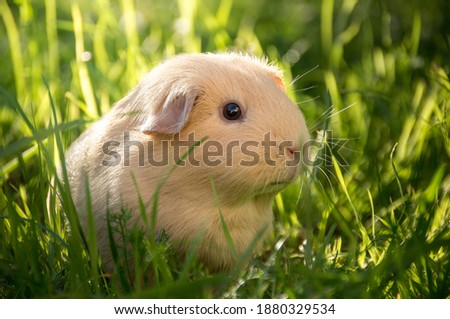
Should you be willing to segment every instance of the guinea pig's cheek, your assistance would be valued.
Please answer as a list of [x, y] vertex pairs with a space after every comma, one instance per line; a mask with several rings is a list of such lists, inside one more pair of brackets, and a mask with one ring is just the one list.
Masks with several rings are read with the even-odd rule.
[[272, 172], [271, 182], [274, 183], [283, 184], [286, 186], [290, 183], [294, 181], [300, 174], [300, 166], [295, 164], [288, 161], [284, 161], [278, 165]]
[[286, 166], [284, 167], [280, 167], [276, 170], [272, 176], [272, 181], [289, 184], [289, 183], [293, 181], [297, 178], [299, 174], [299, 170], [297, 166], [291, 167]]
[[296, 179], [299, 175], [299, 170], [300, 172], [299, 166], [293, 166], [291, 167], [286, 167], [286, 173], [287, 179], [288, 181], [292, 181]]

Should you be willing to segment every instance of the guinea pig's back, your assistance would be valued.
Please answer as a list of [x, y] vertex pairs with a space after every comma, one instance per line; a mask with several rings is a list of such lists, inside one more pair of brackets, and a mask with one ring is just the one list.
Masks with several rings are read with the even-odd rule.
[[[93, 201], [97, 200], [100, 194], [97, 194], [99, 189], [99, 184], [104, 184], [100, 189], [106, 188], [109, 180], [106, 175], [109, 175], [109, 170], [99, 169], [104, 156], [101, 146], [105, 141], [111, 116], [107, 114], [81, 134], [79, 138], [72, 144], [65, 154], [65, 165], [72, 198], [77, 209], [80, 214], [84, 214], [86, 206], [86, 200], [87, 192], [86, 187], [88, 181], [91, 192], [91, 197]], [[58, 176], [63, 180], [60, 168]]]

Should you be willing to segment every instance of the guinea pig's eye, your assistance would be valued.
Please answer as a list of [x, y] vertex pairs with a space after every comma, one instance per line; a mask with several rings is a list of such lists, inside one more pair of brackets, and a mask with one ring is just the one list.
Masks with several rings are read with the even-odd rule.
[[223, 112], [223, 114], [226, 119], [231, 120], [236, 120], [240, 119], [242, 114], [241, 109], [239, 105], [235, 103], [229, 103], [224, 107]]

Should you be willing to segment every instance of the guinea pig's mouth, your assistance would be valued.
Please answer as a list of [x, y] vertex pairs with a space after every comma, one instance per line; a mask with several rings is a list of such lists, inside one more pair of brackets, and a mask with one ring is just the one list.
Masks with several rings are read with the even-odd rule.
[[296, 167], [292, 167], [286, 172], [288, 173], [283, 174], [281, 174], [285, 176], [280, 176], [275, 180], [271, 181], [267, 181], [267, 183], [266, 183], [263, 191], [269, 193], [276, 193], [282, 190], [288, 186], [290, 184], [295, 181], [298, 176], [298, 168]]
[[277, 181], [269, 183], [269, 185], [267, 186], [278, 187], [283, 188], [287, 186], [294, 181], [292, 180], [284, 180], [282, 181]]
[[279, 179], [276, 180], [270, 183], [272, 185], [287, 185], [293, 182], [298, 176], [299, 170], [297, 166], [293, 166], [286, 169], [284, 176], [279, 176]]
[[279, 191], [283, 189], [293, 182], [293, 179], [288, 179], [290, 180], [280, 180], [272, 182], [271, 182], [267, 185], [267, 189], [269, 189], [275, 191]]
[[274, 195], [279, 192], [281, 191], [289, 185], [292, 181], [275, 181], [277, 182], [272, 182], [267, 184], [261, 189], [256, 193], [260, 194], [269, 194]]

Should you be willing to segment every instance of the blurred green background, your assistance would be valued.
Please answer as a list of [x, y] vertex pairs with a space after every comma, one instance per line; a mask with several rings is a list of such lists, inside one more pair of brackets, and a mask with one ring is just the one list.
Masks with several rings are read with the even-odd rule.
[[[366, 0], [201, 1], [197, 0], [142, 1], [116, 0], [81, 1], [32, 0], [12, 1], [0, 0], [0, 164], [1, 168], [0, 233], [0, 297], [33, 297], [60, 294], [77, 295], [123, 296], [122, 292], [92, 289], [93, 264], [85, 263], [86, 272], [70, 271], [70, 248], [59, 247], [58, 254], [54, 255], [51, 236], [40, 228], [30, 231], [29, 220], [55, 232], [64, 240], [71, 238], [64, 229], [54, 228], [44, 216], [47, 209], [45, 201], [54, 168], [50, 163], [58, 160], [57, 152], [46, 154], [43, 150], [52, 146], [54, 117], [67, 125], [61, 129], [63, 148], [67, 147], [86, 128], [86, 123], [97, 119], [130, 90], [144, 74], [166, 57], [185, 52], [243, 51], [268, 58], [282, 68], [290, 97], [298, 103], [315, 138], [318, 130], [332, 130], [320, 155], [322, 165], [314, 168], [306, 181], [300, 181], [277, 197], [275, 205], [276, 223], [275, 232], [267, 246], [266, 255], [275, 254], [273, 259], [260, 259], [236, 280], [225, 279], [221, 288], [213, 291], [196, 276], [184, 277], [195, 296], [246, 297], [450, 297], [449, 231], [450, 151], [448, 107], [450, 102], [450, 28], [447, 21], [450, 5], [448, 0]], [[167, 296], [172, 296], [177, 287], [175, 278], [160, 282]], [[27, 255], [24, 250], [32, 244], [40, 256]], [[274, 252], [273, 247], [280, 237], [284, 241]], [[56, 106], [53, 112], [49, 92]]]

